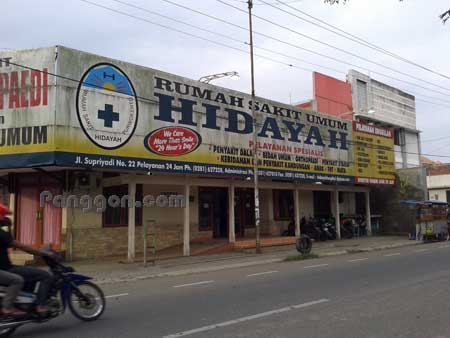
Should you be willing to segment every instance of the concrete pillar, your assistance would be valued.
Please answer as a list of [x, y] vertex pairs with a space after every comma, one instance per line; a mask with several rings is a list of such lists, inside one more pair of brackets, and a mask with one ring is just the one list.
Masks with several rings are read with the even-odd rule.
[[[69, 215], [67, 206], [64, 206], [61, 210], [61, 236], [64, 236], [66, 240], [63, 243], [61, 240], [61, 248], [67, 252], [71, 250], [68, 250], [68, 244], [70, 239], [70, 235], [68, 229], [68, 223]], [[64, 196], [67, 198], [68, 193], [64, 191]], [[67, 254], [71, 260], [71, 253]]]
[[339, 197], [339, 191], [337, 190], [333, 192], [334, 200], [334, 208], [333, 208], [335, 211], [335, 225], [337, 233], [337, 239], [341, 239], [340, 222], [340, 216]]
[[[135, 203], [132, 203], [131, 207], [128, 208], [128, 261], [133, 262], [135, 258], [135, 252], [136, 254], [135, 245], [135, 218], [136, 212]], [[128, 196], [131, 201], [136, 201], [136, 182], [132, 181], [128, 183]]]
[[185, 201], [184, 216], [183, 238], [183, 255], [186, 256], [190, 256], [190, 205], [189, 201], [190, 191], [190, 187], [187, 179], [186, 177], [184, 188]]
[[234, 181], [231, 181], [228, 192], [228, 223], [229, 229], [228, 231], [229, 243], [235, 243], [235, 215], [234, 208], [235, 190]]
[[9, 208], [12, 213], [12, 215], [9, 215], [9, 219], [10, 217], [13, 224], [11, 231], [12, 229], [13, 233], [15, 233], [16, 227], [16, 221], [18, 217], [18, 215], [16, 215], [16, 211], [15, 204], [16, 200], [15, 195], [16, 197], [15, 192], [10, 192], [9, 195]]
[[366, 226], [368, 235], [372, 235], [371, 223], [371, 219], [370, 202], [370, 191], [366, 191], [365, 193], [366, 217]]
[[295, 214], [295, 235], [296, 237], [300, 237], [301, 233], [300, 232], [300, 208], [299, 195], [299, 191], [300, 190], [296, 189], [294, 191], [294, 196]]

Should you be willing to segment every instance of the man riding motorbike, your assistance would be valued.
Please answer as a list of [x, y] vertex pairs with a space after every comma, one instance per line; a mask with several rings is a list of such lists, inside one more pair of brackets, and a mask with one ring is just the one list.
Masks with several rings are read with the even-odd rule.
[[[19, 275], [8, 272], [4, 270], [0, 270], [0, 285], [6, 286], [5, 293], [2, 304], [2, 312], [4, 315], [15, 316], [20, 316], [25, 315], [25, 312], [19, 310], [14, 307], [14, 302], [17, 296], [20, 292], [24, 284], [24, 279]], [[0, 204], [0, 223], [4, 223], [6, 218], [6, 214], [10, 214], [9, 210]], [[0, 245], [0, 251], [7, 250], [7, 247]], [[0, 266], [3, 266], [3, 262], [0, 262]], [[4, 255], [0, 255], [0, 257], [4, 257]]]
[[[8, 285], [7, 292], [3, 301], [3, 312], [6, 314], [19, 315], [26, 314], [14, 309], [12, 305], [17, 295], [20, 291], [24, 283], [34, 285], [39, 281], [39, 286], [37, 294], [37, 304], [36, 313], [43, 315], [49, 311], [46, 304], [48, 293], [51, 287], [53, 279], [51, 275], [47, 272], [37, 268], [25, 266], [14, 266], [11, 262], [8, 253], [8, 248], [17, 248], [30, 254], [38, 256], [48, 256], [48, 254], [34, 249], [15, 240], [11, 233], [11, 220], [6, 215], [11, 213], [6, 206], [0, 204], [0, 284], [5, 283]], [[7, 231], [3, 230], [2, 227], [7, 227]]]

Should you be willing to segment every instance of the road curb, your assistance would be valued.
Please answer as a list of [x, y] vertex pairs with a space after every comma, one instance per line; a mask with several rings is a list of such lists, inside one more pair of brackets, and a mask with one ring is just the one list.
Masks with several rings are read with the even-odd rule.
[[131, 282], [141, 280], [160, 278], [167, 277], [174, 277], [188, 275], [225, 270], [236, 268], [238, 268], [268, 264], [275, 263], [283, 261], [283, 258], [276, 258], [272, 259], [269, 259], [252, 262], [247, 262], [230, 264], [219, 266], [190, 269], [180, 270], [168, 272], [146, 275], [142, 276], [138, 276], [130, 278], [122, 278], [103, 280], [95, 280], [96, 283], [102, 285], [107, 284]]
[[[97, 284], [101, 285], [132, 282], [143, 280], [170, 277], [174, 277], [198, 274], [208, 272], [212, 272], [245, 267], [263, 265], [267, 264], [283, 262], [286, 257], [284, 254], [279, 257], [268, 259], [246, 262], [228, 264], [179, 270], [132, 277], [115, 278], [99, 280], [94, 279]], [[319, 258], [344, 255], [368, 252], [379, 251], [423, 244], [423, 242], [412, 241], [405, 243], [395, 244], [380, 246], [372, 248], [348, 249], [322, 253], [318, 252]]]

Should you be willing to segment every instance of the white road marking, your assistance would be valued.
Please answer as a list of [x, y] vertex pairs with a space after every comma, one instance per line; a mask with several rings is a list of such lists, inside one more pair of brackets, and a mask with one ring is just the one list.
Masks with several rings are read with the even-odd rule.
[[414, 251], [417, 252], [419, 253], [422, 252], [429, 251], [429, 249], [421, 249]]
[[438, 248], [441, 249], [442, 249], [450, 247], [450, 245], [443, 245]]
[[123, 294], [118, 294], [105, 296], [106, 300], [108, 298], [117, 298], [127, 296], [130, 294], [126, 293], [121, 293]]
[[210, 281], [204, 281], [192, 283], [186, 284], [176, 285], [172, 287], [174, 288], [179, 288], [192, 286], [203, 285], [213, 283], [215, 282], [212, 280], [208, 280]]
[[269, 274], [278, 273], [279, 271], [274, 270], [272, 271], [260, 272], [258, 273], [248, 274], [247, 277], [251, 277], [256, 276], [265, 275]]
[[315, 268], [327, 266], [330, 264], [319, 264], [317, 265], [305, 266], [304, 268], [306, 269], [311, 268]]
[[239, 318], [232, 320], [214, 324], [190, 330], [164, 336], [163, 338], [175, 338], [182, 337], [212, 330], [241, 323], [281, 313], [297, 309], [300, 309], [323, 303], [329, 302], [329, 299], [320, 299], [318, 300], [309, 302], [282, 308], [253, 315], [248, 316]]
[[348, 262], [358, 262], [368, 260], [368, 258], [360, 258], [358, 259], [348, 260]]
[[384, 255], [386, 257], [398, 256], [401, 254], [399, 253], [393, 253]]

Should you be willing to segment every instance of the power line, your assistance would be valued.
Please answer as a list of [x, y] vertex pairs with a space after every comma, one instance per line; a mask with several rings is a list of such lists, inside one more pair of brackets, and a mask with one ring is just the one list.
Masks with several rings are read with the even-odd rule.
[[[303, 0], [293, 0], [291, 1], [285, 3], [287, 4], [291, 4], [300, 2]], [[253, 5], [271, 5], [268, 3], [263, 2], [265, 1], [259, 0], [264, 3], [256, 3]], [[244, 3], [247, 1], [241, 1], [239, 2], [244, 2]]]
[[[158, 16], [162, 17], [168, 20], [176, 22], [211, 34], [216, 35], [237, 43], [248, 45], [247, 41], [240, 40], [231, 36], [208, 29], [168, 16], [159, 13], [140, 6], [135, 5], [121, 0], [111, 0], [126, 6], [127, 6]], [[270, 49], [258, 46], [254, 46], [254, 48], [268, 52], [274, 54], [288, 58], [294, 59], [301, 62], [333, 71], [342, 74], [347, 74], [343, 71], [339, 70], [326, 66], [315, 63], [310, 62], [306, 60], [289, 55]], [[304, 68], [307, 70], [312, 72], [315, 70], [311, 70]], [[123, 12], [119, 14], [127, 15], [126, 14]], [[146, 20], [141, 18], [139, 19]], [[241, 1], [237, 0], [235, 1]]]
[[[197, 38], [220, 46], [237, 51], [248, 54], [249, 52], [217, 41], [213, 40], [194, 34], [171, 27], [158, 23], [118, 10], [105, 6], [86, 0], [78, 0], [89, 4], [119, 14], [138, 20], [146, 22], [156, 26], [177, 32], [188, 36]], [[276, 63], [310, 72], [312, 70], [298, 66], [285, 62], [278, 60], [265, 56], [259, 54], [255, 54], [257, 57], [271, 61]]]
[[376, 45], [368, 41], [348, 32], [341, 29], [307, 13], [293, 6], [286, 2], [279, 0], [275, 0], [276, 4], [280, 4], [289, 8], [304, 15], [317, 21], [329, 27], [332, 27], [333, 29], [328, 28], [288, 11], [267, 2], [263, 0], [259, 0], [262, 2], [278, 10], [295, 17], [303, 21], [311, 24], [316, 26], [352, 41], [372, 49], [406, 63], [410, 64], [434, 74], [442, 77], [446, 79], [450, 79], [450, 77], [442, 73], [429, 68], [425, 66], [421, 65], [416, 62], [409, 60], [390, 51]]
[[423, 139], [422, 143], [427, 142], [432, 142], [439, 141], [441, 140], [450, 138], [450, 136], [445, 136], [443, 137], [436, 138], [424, 140]]
[[[351, 66], [360, 69], [376, 74], [383, 77], [404, 83], [413, 86], [435, 93], [437, 93], [441, 95], [448, 96], [448, 93], [444, 93], [437, 90], [433, 89], [405, 80], [373, 70], [330, 56], [310, 49], [305, 48], [275, 37], [267, 34], [254, 31], [254, 34], [258, 35], [294, 48], [332, 60], [336, 62]], [[238, 28], [242, 30], [248, 31], [248, 28], [215, 16], [192, 8], [183, 5], [170, 0], [160, 0], [172, 5], [203, 16], [224, 23], [233, 27]]]
[[[298, 35], [315, 42], [336, 50], [364, 61], [403, 75], [408, 77], [431, 85], [445, 90], [450, 91], [450, 89], [433, 83], [414, 76], [383, 64], [369, 59], [348, 51], [339, 47], [333, 45], [315, 38], [303, 33], [301, 33], [295, 30], [258, 15], [253, 14], [253, 16], [263, 21]], [[227, 2], [222, 0], [216, 0], [218, 2], [235, 9], [243, 13], [247, 14], [246, 11]]]
[[[194, 34], [154, 22], [144, 18], [140, 17], [118, 10], [86, 0], [79, 0], [84, 2], [103, 9], [141, 21], [180, 33], [206, 41], [217, 45], [238, 51], [246, 54], [250, 53], [246, 50], [244, 50]], [[121, 0], [112, 0], [118, 3], [156, 15], [172, 21], [186, 25], [200, 30], [206, 32], [217, 35], [242, 44], [248, 44], [247, 42], [207, 29], [176, 19], [167, 16]], [[336, 72], [345, 75], [345, 72], [329, 67], [314, 63], [286, 54], [261, 47], [254, 46], [255, 48], [296, 60], [309, 64]], [[315, 70], [306, 68], [258, 54], [255, 54], [257, 57], [271, 61], [275, 63], [310, 72], [314, 72]], [[416, 100], [421, 101], [431, 104], [450, 108], [450, 105], [446, 105], [439, 103], [418, 99]], [[430, 97], [430, 98], [445, 102], [450, 104], [450, 102], [436, 97]], [[408, 83], [409, 82], [399, 79], [397, 80], [400, 81]], [[423, 94], [415, 94], [419, 96]], [[390, 77], [387, 75], [381, 75], [384, 76]], [[169, 0], [162, 0], [167, 1], [172, 2]], [[434, 92], [434, 90], [428, 89]]]

